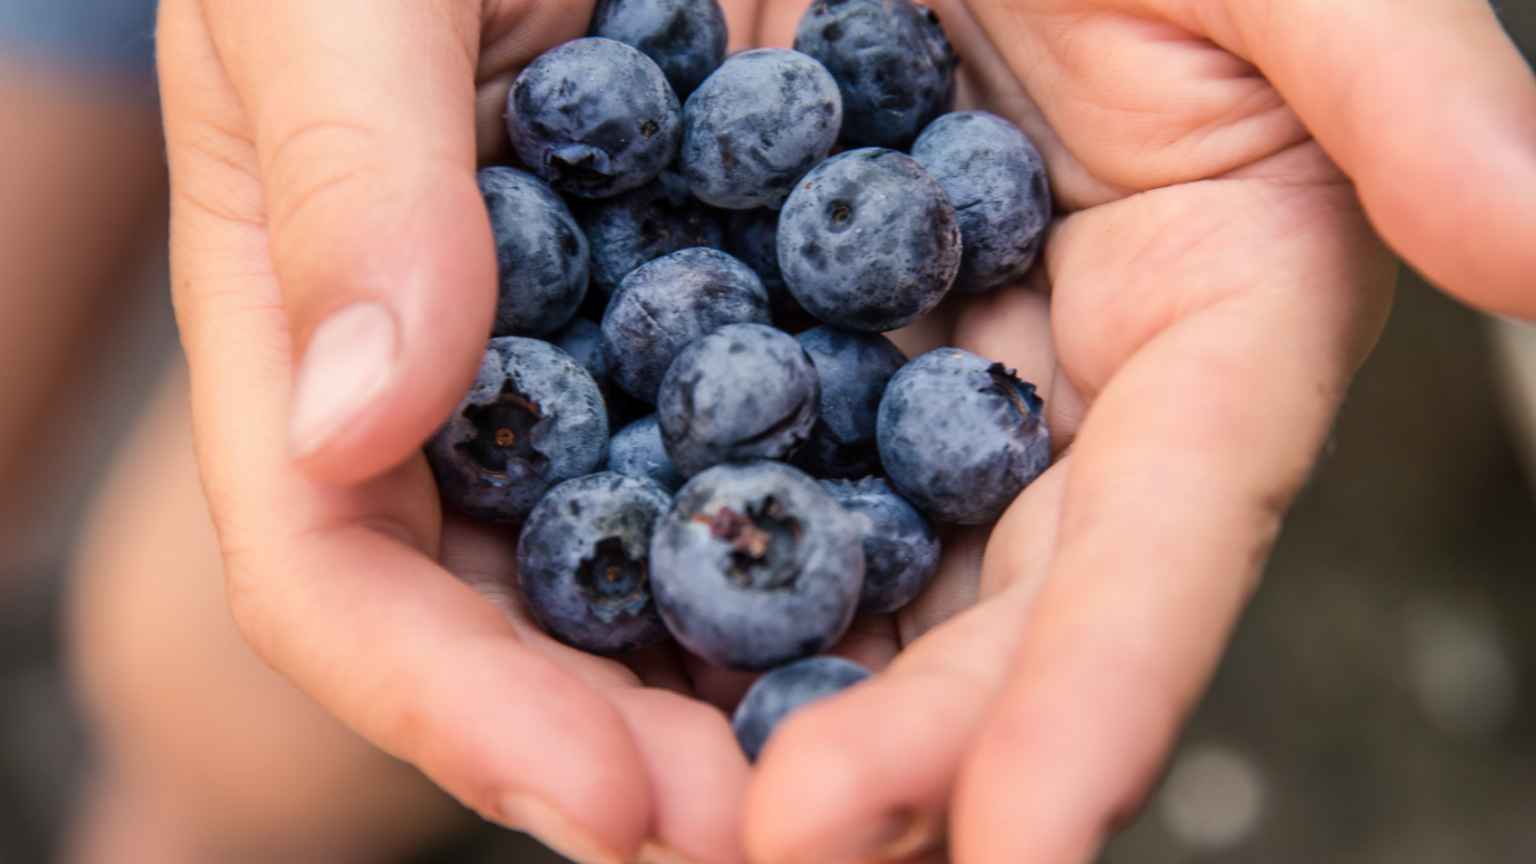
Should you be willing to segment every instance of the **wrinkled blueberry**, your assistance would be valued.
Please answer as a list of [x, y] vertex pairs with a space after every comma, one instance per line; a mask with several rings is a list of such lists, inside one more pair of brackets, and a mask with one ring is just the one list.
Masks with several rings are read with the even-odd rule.
[[686, 479], [673, 465], [661, 440], [657, 417], [654, 413], [634, 421], [614, 434], [609, 443], [607, 470], [633, 477], [643, 477], [653, 480], [673, 492], [682, 486]]
[[849, 147], [873, 146], [906, 149], [927, 124], [953, 107], [955, 92], [955, 70], [960, 61], [931, 10], [906, 0], [816, 0], [805, 13], [797, 27], [794, 48], [819, 60], [837, 81], [843, 101], [843, 121], [840, 142]]
[[637, 50], [614, 40], [590, 37], [567, 42], [540, 55], [515, 79], [508, 96], [507, 126], [515, 151], [529, 169], [559, 190], [584, 197], [605, 197], [638, 187], [656, 176], [676, 156], [682, 132], [680, 104], [657, 65]]
[[680, 99], [684, 99], [723, 62], [728, 38], [727, 25], [721, 8], [716, 0], [599, 0], [593, 14], [588, 35], [612, 39], [634, 47], [657, 64]]
[[609, 429], [602, 400], [593, 378], [567, 354], [544, 340], [511, 336], [490, 339], [477, 380], [443, 427], [425, 444], [425, 453], [443, 497], [460, 510], [481, 519], [512, 522], [523, 520], [542, 495], [558, 483], [591, 473], [604, 457]]
[[868, 678], [871, 673], [850, 661], [832, 656], [815, 656], [776, 668], [755, 681], [735, 711], [732, 721], [733, 730], [749, 761], [755, 762], [772, 731], [786, 715], [807, 703], [830, 695]]
[[651, 407], [635, 399], [616, 386], [611, 379], [611, 367], [601, 348], [601, 331], [598, 324], [585, 318], [573, 318], [564, 327], [546, 337], [548, 341], [565, 351], [593, 377], [605, 405], [610, 429], [618, 429], [633, 420], [650, 412]]
[[479, 170], [478, 182], [489, 213], [497, 253], [499, 286], [494, 335], [544, 336], [568, 321], [581, 303], [587, 287], [589, 267], [589, 243], [561, 198], [543, 180], [515, 168], [495, 167]]
[[800, 344], [787, 333], [759, 323], [725, 325], [687, 345], [677, 356], [662, 381], [657, 406], [661, 437], [673, 464], [685, 476], [691, 476], [713, 465], [760, 458], [775, 459], [786, 457], [805, 440], [819, 415], [820, 389], [815, 365]]
[[934, 308], [951, 286], [961, 258], [961, 243], [955, 212], [936, 181], [912, 158], [891, 150], [868, 148], [844, 152], [821, 164], [799, 183], [783, 207], [778, 228], [778, 257], [784, 279], [796, 299], [816, 318], [840, 328], [867, 331], [889, 331], [911, 323]]
[[892, 376], [907, 362], [905, 356], [884, 335], [843, 330], [822, 325], [795, 336], [815, 364], [821, 388], [820, 415], [810, 435], [790, 461], [816, 477], [856, 478], [871, 475], [881, 470], [876, 434], [876, 422], [880, 401]]
[[651, 548], [653, 596], [670, 633], [689, 651], [714, 664], [744, 671], [759, 671], [816, 653], [832, 645], [850, 624], [862, 583], [863, 555], [854, 522], [829, 493], [803, 472], [778, 462], [760, 461], [716, 466], [698, 474], [678, 492], [668, 513], [658, 522]]
[[682, 170], [695, 196], [717, 207], [737, 209], [780, 205], [796, 182], [826, 157], [837, 136], [842, 114], [837, 85], [821, 64], [800, 52], [763, 47], [731, 56], [687, 101], [683, 114], [684, 130], [680, 156]]
[[784, 282], [777, 255], [778, 210], [764, 207], [748, 210], [733, 210], [728, 212], [724, 242], [725, 250], [748, 266], [759, 276], [770, 299], [771, 310], [776, 317], [805, 315], [804, 309], [789, 291]]
[[695, 339], [723, 325], [733, 323], [769, 323], [768, 297], [756, 275], [746, 266], [725, 253], [711, 249], [691, 247], [644, 264], [624, 278], [610, 302], [602, 321], [603, 350], [613, 366], [613, 380], [631, 395], [654, 404], [662, 378], [678, 352]]
[[940, 539], [934, 523], [894, 491], [883, 478], [868, 477], [860, 480], [821, 480], [822, 484], [852, 517], [859, 532], [865, 559], [865, 577], [858, 613], [881, 614], [893, 612], [907, 605], [921, 593], [937, 570], [941, 550]]
[[607, 298], [627, 274], [647, 262], [679, 250], [699, 246], [722, 248], [725, 242], [722, 228], [714, 213], [688, 194], [686, 183], [680, 175], [665, 170], [656, 179], [637, 189], [596, 202], [582, 210], [577, 217], [591, 244], [593, 286]]
[[559, 641], [584, 651], [609, 656], [629, 653], [662, 641], [668, 635], [651, 599], [649, 579], [649, 545], [655, 522], [671, 503], [671, 494], [652, 481], [604, 471], [567, 481], [551, 489], [533, 509], [523, 527], [517, 547], [517, 579], [528, 611], [544, 630]]
[[1039, 153], [1022, 131], [1004, 119], [982, 111], [964, 111], [943, 115], [925, 129], [914, 144], [911, 155], [933, 175], [956, 210], [962, 239], [962, 261], [954, 286], [957, 291], [986, 291], [1018, 281], [1032, 264], [1039, 249], [1052, 207], [1044, 163]]
[[900, 494], [935, 519], [962, 524], [982, 524], [996, 520], [1022, 489], [1048, 467], [1051, 455], [1048, 431], [1042, 417], [1043, 404], [1032, 384], [1021, 381], [1001, 365], [961, 349], [943, 348], [916, 357], [894, 376], [880, 405], [878, 424], [879, 451], [888, 477]]

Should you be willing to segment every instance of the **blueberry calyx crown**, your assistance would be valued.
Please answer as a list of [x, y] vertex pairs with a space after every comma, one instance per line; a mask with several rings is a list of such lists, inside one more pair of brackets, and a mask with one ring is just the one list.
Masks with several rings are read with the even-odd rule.
[[728, 572], [733, 581], [746, 588], [763, 591], [783, 590], [792, 586], [798, 576], [794, 550], [804, 533], [797, 520], [782, 515], [782, 509], [777, 500], [770, 496], [763, 501], [760, 507], [748, 506], [746, 514], [723, 506], [713, 517], [701, 513], [694, 516], [692, 520], [709, 526], [711, 536], [732, 546], [731, 563]]
[[561, 179], [578, 184], [593, 184], [608, 180], [613, 173], [608, 154], [601, 150], [585, 144], [573, 143], [551, 150], [546, 157], [546, 164], [556, 171]]
[[1014, 370], [1007, 369], [1000, 363], [994, 363], [986, 370], [994, 383], [983, 390], [995, 390], [1001, 394], [1017, 412], [1019, 416], [1018, 422], [1026, 433], [1039, 426], [1043, 402], [1036, 393], [1035, 385], [1021, 380], [1017, 377]]
[[646, 557], [634, 558], [628, 555], [621, 538], [608, 536], [594, 544], [591, 556], [582, 558], [575, 574], [575, 584], [586, 599], [591, 612], [606, 623], [612, 623], [620, 613], [639, 614], [649, 601], [648, 570]]
[[456, 445], [456, 449], [489, 476], [506, 478], [508, 465], [514, 461], [522, 461], [535, 471], [542, 471], [548, 458], [533, 446], [530, 433], [535, 425], [544, 418], [540, 408], [508, 380], [504, 384], [496, 401], [485, 405], [469, 405], [462, 414], [475, 430], [475, 437]]

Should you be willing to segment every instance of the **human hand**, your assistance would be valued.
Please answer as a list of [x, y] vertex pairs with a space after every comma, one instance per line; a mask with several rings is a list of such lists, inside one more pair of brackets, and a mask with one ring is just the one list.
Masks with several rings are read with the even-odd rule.
[[[763, 864], [877, 860], [931, 852], [948, 827], [950, 857], [963, 864], [1084, 861], [1139, 805], [1258, 577], [1287, 505], [1305, 479], [1344, 389], [1386, 317], [1394, 267], [1371, 233], [1345, 169], [1381, 232], [1426, 273], [1482, 304], [1536, 315], [1528, 239], [1535, 218], [1525, 131], [1536, 103], [1525, 67], [1483, 3], [1083, 3], [932, 0], [962, 58], [962, 99], [1017, 121], [1043, 149], [1061, 211], [1031, 285], [984, 297], [952, 298], [948, 329], [910, 335], [912, 347], [954, 344], [1000, 360], [1042, 386], [1054, 440], [1068, 451], [996, 524], [979, 559], [979, 603], [911, 641], [968, 597], [963, 561], [944, 574], [901, 629], [907, 647], [875, 681], [789, 719], [763, 753], [749, 791], [744, 831], [750, 857]], [[786, 44], [803, 5], [785, 3], [764, 15], [765, 42]]]

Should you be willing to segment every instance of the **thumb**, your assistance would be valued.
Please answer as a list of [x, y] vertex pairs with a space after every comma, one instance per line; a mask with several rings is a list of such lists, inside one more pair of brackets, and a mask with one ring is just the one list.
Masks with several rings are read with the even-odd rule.
[[1536, 126], [1536, 80], [1484, 0], [1295, 0], [1264, 3], [1231, 0], [1227, 5], [1235, 31], [1227, 35], [1264, 71], [1334, 160], [1353, 179], [1374, 226], [1395, 251], [1427, 277], [1466, 302], [1494, 311], [1536, 319]]
[[[291, 327], [295, 377], [289, 420], [290, 451], [303, 471], [318, 479], [347, 483], [378, 475], [420, 446], [464, 394], [473, 378], [491, 330], [497, 277], [491, 232], [475, 177], [475, 77], [481, 25], [480, 4], [469, 0], [264, 0], [258, 3], [211, 0], [203, 4], [210, 32], [246, 114], [257, 156], [272, 259]], [[528, 41], [567, 39], [571, 16], [539, 15], [527, 19], [539, 33], [525, 34]]]

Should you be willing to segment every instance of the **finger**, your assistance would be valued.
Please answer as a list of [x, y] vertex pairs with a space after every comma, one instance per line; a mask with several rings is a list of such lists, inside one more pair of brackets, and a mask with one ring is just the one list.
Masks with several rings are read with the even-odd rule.
[[[1536, 137], [1536, 85], [1529, 68], [1484, 0], [1351, 0], [1306, 0], [1282, 3], [1226, 2], [1224, 15], [1203, 16], [1205, 34], [1257, 63], [1337, 163], [1355, 180], [1369, 217], [1387, 242], [1422, 273], [1467, 301], [1497, 311], [1536, 319], [1536, 243]], [[1148, 4], [1190, 20], [1214, 7], [1175, 0]]]
[[173, 185], [172, 282], [191, 371], [195, 435], [204, 487], [224, 551], [232, 609], [245, 637], [263, 659], [375, 745], [420, 767], [439, 785], [487, 817], [530, 831], [580, 861], [629, 860], [647, 832], [651, 816], [644, 767], [623, 720], [599, 695], [549, 660], [519, 645], [506, 621], [489, 602], [435, 564], [439, 515], [429, 473], [419, 458], [365, 485], [341, 488], [299, 475], [290, 462], [282, 423], [292, 380], [288, 319], [270, 264], [266, 226], [252, 215], [260, 206], [252, 153], [237, 132], [241, 103], [228, 86], [196, 6], [186, 0], [166, 0], [161, 7], [158, 42]]
[[1345, 384], [1374, 338], [1390, 295], [1391, 262], [1376, 248], [1346, 186], [1297, 185], [1294, 164], [1268, 180], [1218, 181], [1160, 190], [1068, 217], [1052, 267], [1059, 350], [1097, 397], [1075, 442], [1055, 553], [1015, 666], [962, 764], [952, 808], [953, 854], [967, 864], [1025, 860], [1051, 864], [1088, 860], [1111, 828], [1136, 808], [1184, 714], [1198, 695], [1275, 536], [1282, 513], [1306, 475]]
[[[202, 4], [215, 46], [249, 124], [240, 132], [254, 147], [271, 254], [289, 319], [296, 373], [288, 419], [290, 452], [307, 474], [333, 482], [349, 482], [377, 475], [412, 452], [441, 422], [471, 382], [490, 331], [495, 289], [495, 263], [488, 220], [475, 181], [475, 74], [481, 22], [478, 2], [386, 0], [210, 2]], [[534, 43], [554, 33], [521, 33]]]
[[745, 829], [752, 860], [768, 864], [813, 864], [872, 859], [904, 859], [935, 844], [942, 835], [951, 780], [967, 742], [1006, 673], [1049, 554], [1067, 466], [1065, 462], [1050, 469], [1024, 492], [996, 526], [996, 536], [1009, 538], [988, 550], [983, 579], [1000, 586], [993, 598], [936, 626], [906, 648], [878, 678], [838, 699], [799, 712], [777, 729], [761, 757], [749, 794]]

